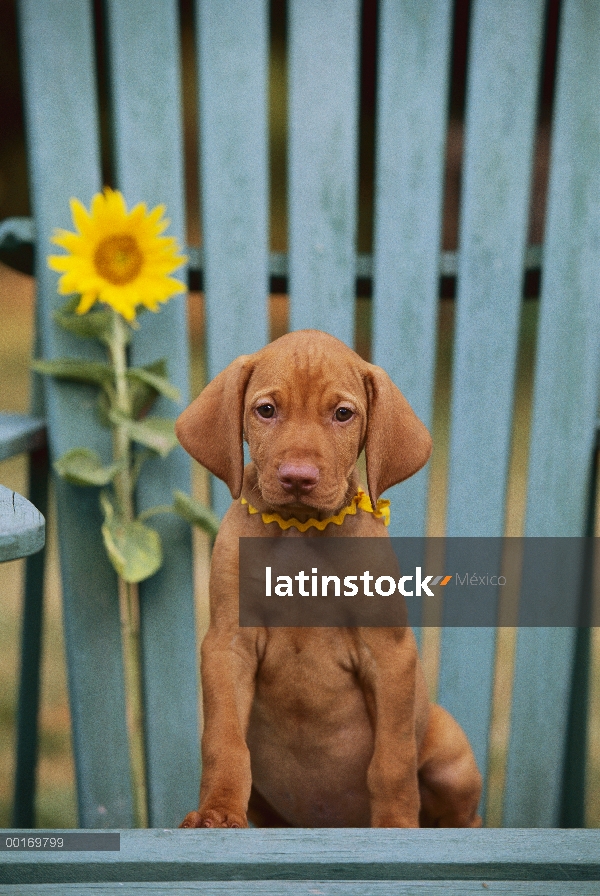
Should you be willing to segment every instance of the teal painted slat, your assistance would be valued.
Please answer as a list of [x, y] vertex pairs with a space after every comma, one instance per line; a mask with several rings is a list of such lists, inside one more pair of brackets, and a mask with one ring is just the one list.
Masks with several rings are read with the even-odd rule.
[[[268, 71], [268, 3], [264, 0], [231, 0], [227, 4], [215, 0], [197, 0], [196, 11], [200, 108], [201, 187], [205, 272], [205, 287], [208, 379], [212, 378], [238, 355], [256, 351], [268, 342], [268, 172], [267, 149], [268, 118], [267, 103]], [[230, 504], [231, 497], [224, 483], [213, 479], [213, 503], [217, 514], [222, 515]]]
[[[100, 186], [100, 172], [90, 4], [76, 0], [54, 3], [43, 0], [22, 0], [19, 4], [24, 97], [32, 198], [38, 243], [37, 274], [41, 343], [43, 356], [100, 357], [102, 353], [56, 327], [50, 315], [65, 300], [56, 294], [57, 275], [46, 268], [45, 255], [51, 248], [49, 239], [55, 227], [72, 229], [68, 201], [75, 195], [87, 205]], [[132, 812], [116, 577], [105, 555], [100, 536], [101, 517], [96, 490], [78, 489], [61, 481], [56, 483], [60, 551], [63, 574], [63, 604], [80, 823], [85, 827], [128, 826], [132, 821]], [[110, 436], [92, 421], [96, 394], [90, 389], [46, 381], [50, 458], [60, 457], [66, 450], [84, 444], [98, 451], [106, 461], [110, 455]]]
[[586, 816], [586, 783], [588, 779], [587, 761], [588, 751], [588, 731], [591, 705], [590, 696], [590, 684], [592, 649], [591, 635], [593, 631], [589, 628], [577, 628], [573, 650], [573, 660], [565, 745], [564, 745], [559, 826], [563, 828], [575, 828], [585, 826]]
[[600, 314], [597, 286], [600, 269], [600, 207], [595, 200], [600, 190], [600, 115], [592, 80], [600, 74], [600, 8], [569, 0], [564, 6], [552, 154], [535, 381], [526, 526], [526, 535], [580, 536], [584, 531], [591, 471], [591, 459], [595, 444], [599, 384]]
[[447, 535], [500, 537], [504, 530], [504, 507], [511, 432], [515, 369], [528, 218], [531, 168], [544, 7], [542, 0], [513, 0], [509, 3], [482, 1], [472, 7], [465, 131], [455, 328]]
[[289, 155], [289, 263], [290, 329], [315, 328], [328, 332], [352, 346], [354, 338], [354, 317], [357, 193], [358, 95], [360, 4], [355, 0], [332, 0], [326, 4], [308, 0], [290, 4], [288, 31]]
[[[20, 663], [17, 720], [16, 755], [14, 793], [12, 816], [13, 825], [21, 827], [35, 827], [35, 798], [38, 749], [38, 732], [44, 587], [45, 549], [27, 558], [26, 562], [20, 650]], [[32, 452], [29, 458], [29, 500], [47, 521], [49, 474], [47, 449], [43, 448]]]
[[210, 0], [199, 0], [196, 9], [200, 105], [202, 208], [208, 341], [208, 373], [211, 378], [240, 354], [259, 350], [268, 340], [267, 307], [268, 277], [267, 73], [268, 69], [268, 8], [264, 0], [237, 1], [225, 4]]
[[[33, 218], [7, 218], [0, 223], [0, 248], [10, 251], [34, 243]], [[283, 252], [269, 252], [269, 273], [271, 277], [284, 278], [288, 276], [288, 255]], [[440, 254], [439, 271], [442, 276], [457, 276], [457, 252], [444, 250]], [[372, 278], [372, 255], [368, 253], [358, 253], [356, 259], [356, 274], [358, 278], [368, 279]], [[188, 246], [189, 271], [202, 273], [204, 255], [202, 246]], [[525, 267], [526, 271], [539, 269], [542, 253], [542, 245], [532, 245], [527, 248], [525, 256]]]
[[[38, 754], [38, 736], [43, 610], [46, 554], [44, 549], [26, 560], [23, 600], [16, 742], [16, 755], [12, 817], [13, 825], [21, 827], [33, 827], [35, 823], [36, 778]], [[9, 444], [12, 449], [29, 452], [28, 465], [29, 499], [48, 522], [49, 457], [46, 442], [45, 412], [42, 377], [36, 373], [32, 376], [30, 388], [30, 416], [0, 414], [0, 434], [3, 422], [9, 423], [8, 432], [16, 424]], [[36, 307], [35, 324], [34, 357], [38, 358], [41, 353], [40, 329], [37, 322], [38, 312]]]
[[45, 520], [39, 510], [21, 495], [4, 486], [0, 485], [0, 562], [7, 562], [33, 554], [41, 550], [45, 542]]
[[[585, 823], [588, 740], [588, 734], [591, 703], [590, 698], [590, 682], [592, 663], [592, 628], [579, 627], [575, 635], [567, 725], [563, 757], [561, 804], [559, 826], [565, 828], [582, 827]], [[600, 425], [598, 429], [595, 455], [592, 461], [592, 467], [585, 534], [586, 540], [581, 574], [583, 596], [586, 601], [593, 594], [595, 539], [597, 520], [598, 466], [598, 454], [600, 450]]]
[[[581, 536], [584, 532], [597, 411], [600, 340], [600, 304], [597, 299], [600, 276], [600, 120], [596, 87], [600, 79], [600, 8], [583, 0], [568, 0], [563, 5], [548, 202], [530, 456], [526, 532], [528, 536]], [[574, 647], [574, 630], [533, 629], [520, 631], [517, 646], [513, 707], [505, 805], [505, 824], [548, 826], [558, 822], [560, 787], [557, 770], [561, 768], [568, 708], [568, 686]], [[531, 744], [544, 744], [544, 750], [531, 749]]]
[[[398, 3], [387, 0], [379, 6], [379, 26], [374, 259], [372, 361], [384, 368], [405, 394], [418, 416], [431, 428], [433, 381], [435, 366], [441, 228], [452, 6], [450, 0], [425, 4], [412, 0]], [[409, 537], [425, 535], [428, 472], [427, 468], [386, 495], [392, 500], [391, 535]]]
[[[471, 14], [455, 331], [448, 504], [446, 533], [450, 536], [502, 536], [512, 421], [512, 411], [522, 283], [526, 244], [531, 168], [544, 7], [542, 0], [514, 0], [510, 3], [475, 2]], [[486, 770], [493, 676], [495, 631], [491, 627], [478, 629], [444, 629], [442, 637], [439, 701], [453, 713], [468, 733], [481, 769]]]
[[285, 882], [304, 882], [306, 889], [290, 891], [311, 893], [309, 882], [361, 883], [366, 894], [371, 882], [394, 882], [398, 889], [409, 882], [423, 887], [448, 880], [461, 882], [469, 893], [469, 884], [476, 881], [480, 892], [513, 892], [506, 882], [538, 881], [537, 894], [561, 892], [552, 885], [578, 883], [580, 894], [597, 894], [600, 875], [600, 830], [566, 831], [447, 829], [414, 830], [374, 829], [270, 829], [237, 831], [213, 830], [183, 830], [122, 831], [120, 852], [95, 852], [91, 870], [89, 853], [72, 851], [68, 856], [52, 851], [6, 851], [0, 869], [0, 884], [42, 884], [54, 881], [87, 884], [92, 873], [96, 887], [109, 883], [118, 885], [138, 879], [144, 892], [153, 892], [154, 883], [168, 882], [178, 885], [174, 892], [185, 892], [188, 881], [208, 883], [207, 892], [224, 892], [216, 886], [242, 880], [249, 888], [254, 881], [268, 882], [261, 892], [280, 893], [275, 887]]
[[552, 827], [559, 823], [562, 763], [569, 699], [570, 674], [573, 660], [575, 630], [556, 628], [522, 628], [518, 632], [513, 691], [510, 738], [504, 801], [503, 824], [507, 826], [520, 826]]
[[475, 755], [478, 767], [485, 778], [480, 811], [484, 808], [487, 789], [488, 751], [494, 655], [496, 632], [494, 628], [486, 627], [476, 628], [446, 627], [442, 630], [440, 658], [440, 667], [437, 701], [451, 712], [459, 722], [467, 734]]
[[[40, 896], [138, 896], [141, 889], [145, 896], [161, 896], [165, 894], [181, 896], [217, 896], [233, 894], [245, 894], [249, 896], [304, 896], [315, 892], [322, 896], [467, 896], [474, 893], [481, 894], [482, 881], [471, 881], [442, 879], [438, 881], [329, 881], [317, 880], [295, 881], [258, 881], [236, 880], [224, 882], [170, 882], [102, 884], [36, 884], [31, 887], [20, 885], [0, 885], [0, 896], [26, 896], [30, 893]], [[584, 882], [544, 881], [542, 890], [539, 881], [504, 880], [493, 884], [493, 893], [515, 896], [551, 896], [600, 896], [600, 883], [592, 881]], [[482, 876], [488, 877], [483, 869]]]
[[43, 419], [22, 414], [0, 413], [0, 460], [4, 460], [22, 453], [33, 451], [42, 447], [46, 443], [45, 423]]
[[7, 251], [15, 250], [24, 244], [32, 244], [35, 238], [33, 222], [33, 218], [23, 217], [12, 217], [4, 220], [0, 223], [0, 248]]
[[[317, 880], [295, 881], [242, 881], [215, 882], [195, 881], [175, 884], [171, 882], [102, 884], [35, 884], [31, 888], [21, 885], [0, 885], [0, 896], [26, 896], [30, 892], [36, 896], [138, 896], [143, 887], [144, 896], [161, 896], [165, 894], [181, 896], [217, 896], [233, 894], [244, 894], [248, 896], [299, 896], [316, 893], [320, 896], [468, 896], [473, 893], [481, 894], [482, 881], [447, 880], [433, 881], [329, 881]], [[594, 882], [546, 881], [543, 885], [544, 896], [581, 896], [583, 891], [588, 896], [600, 896], [600, 883]], [[495, 882], [493, 892], [513, 896], [540, 896], [540, 883], [536, 881], [510, 881]]]
[[[154, 827], [176, 826], [196, 802], [199, 788], [199, 728], [191, 533], [188, 523], [171, 515], [153, 516], [150, 525], [162, 535], [164, 565], [156, 575], [140, 585], [141, 634], [149, 824]], [[181, 247], [186, 246], [178, 7], [173, 0], [152, 5], [139, 0], [112, 0], [107, 4], [113, 110], [116, 180], [129, 205], [143, 201], [151, 208], [165, 203], [171, 224], [167, 234], [176, 236]], [[142, 365], [166, 357], [170, 379], [181, 391], [183, 406], [189, 400], [186, 296], [175, 296], [156, 314], [145, 314], [131, 344], [131, 364]], [[167, 459], [152, 460], [144, 467], [137, 488], [137, 510], [172, 502], [172, 489], [191, 490], [190, 459], [180, 447]], [[152, 413], [175, 418], [181, 409], [165, 398], [157, 402]], [[175, 275], [185, 281], [185, 269]]]

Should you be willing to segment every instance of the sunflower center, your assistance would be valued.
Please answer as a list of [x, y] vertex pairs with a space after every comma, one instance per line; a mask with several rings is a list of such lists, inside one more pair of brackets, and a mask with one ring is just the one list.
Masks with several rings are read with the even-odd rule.
[[116, 234], [104, 238], [98, 245], [94, 254], [94, 262], [97, 272], [106, 280], [116, 285], [124, 285], [136, 279], [142, 267], [143, 261], [143, 255], [134, 237], [128, 234]]

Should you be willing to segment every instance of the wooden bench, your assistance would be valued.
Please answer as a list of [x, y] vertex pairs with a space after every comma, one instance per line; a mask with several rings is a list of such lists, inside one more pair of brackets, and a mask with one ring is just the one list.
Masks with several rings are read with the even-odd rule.
[[60, 893], [189, 894], [256, 894], [318, 896], [405, 896], [502, 893], [552, 896], [593, 895], [600, 893], [600, 864], [596, 831], [448, 830], [422, 831], [358, 829], [294, 830], [203, 831], [200, 840], [195, 832], [164, 830], [120, 832], [120, 851], [87, 853], [70, 852], [68, 858], [47, 852], [3, 854], [4, 864], [0, 865], [0, 894], [34, 893], [44, 896]]
[[42, 549], [45, 543], [45, 521], [43, 516], [35, 506], [22, 496], [0, 485], [0, 562], [6, 562], [28, 556], [36, 553]]
[[[360, 10], [359, 0], [290, 0], [288, 14], [288, 253], [269, 253], [268, 98], [268, 5], [265, 0], [205, 0], [196, 4], [203, 248], [191, 251], [192, 270], [201, 271], [205, 298], [207, 376], [212, 377], [237, 355], [259, 349], [269, 338], [267, 295], [271, 276], [285, 277], [290, 298], [290, 329], [316, 326], [354, 344], [356, 274], [372, 280], [371, 360], [385, 367], [427, 425], [432, 425], [440, 271], [457, 274], [446, 535], [501, 537], [504, 533], [524, 267], [528, 261], [527, 228], [545, 5], [541, 0], [479, 0], [471, 8], [458, 253], [440, 255], [452, 16], [451, 0], [380, 0], [378, 13], [377, 100], [373, 253], [366, 258], [356, 253], [358, 75]], [[36, 882], [36, 892], [77, 891], [97, 882], [152, 882], [152, 891], [227, 892], [246, 892], [401, 893], [497, 890], [543, 893], [600, 892], [600, 837], [595, 831], [363, 831], [123, 832], [121, 853], [62, 857], [20, 852], [0, 859], [0, 892], [24, 892]], [[563, 0], [544, 245], [536, 251], [542, 270], [528, 467], [525, 536], [593, 535], [600, 340], [600, 105], [600, 6], [585, 0]], [[68, 199], [74, 195], [86, 203], [102, 185], [92, 6], [87, 0], [19, 0], [22, 66], [35, 238], [41, 356], [82, 355], [82, 343], [54, 325], [51, 314], [61, 301], [44, 259], [55, 227], [70, 228]], [[131, 828], [133, 816], [116, 577], [102, 550], [97, 494], [55, 481], [68, 668], [80, 826], [103, 830]], [[508, 828], [582, 827], [590, 634], [588, 629], [543, 628], [518, 631], [503, 819]], [[130, 203], [167, 204], [172, 233], [186, 242], [178, 9], [174, 1], [106, 0], [106, 19], [114, 183]], [[159, 520], [167, 562], [140, 590], [148, 815], [151, 828], [172, 828], [195, 803], [199, 779], [198, 694], [190, 533], [183, 521]], [[438, 697], [467, 730], [482, 770], [487, 772], [496, 629], [448, 628], [442, 632]], [[171, 380], [189, 398], [186, 300], [174, 299], [156, 316], [147, 316], [131, 345], [132, 362], [141, 365], [166, 356]], [[45, 382], [48, 441], [52, 459], [85, 442], [108, 457], [107, 431], [91, 427], [79, 386]], [[138, 509], [169, 501], [172, 488], [190, 489], [190, 461], [179, 449], [166, 460], [147, 465], [137, 486]], [[392, 491], [392, 535], [425, 535], [429, 478], [428, 469]], [[222, 515], [231, 498], [222, 483], [213, 483], [213, 507]]]

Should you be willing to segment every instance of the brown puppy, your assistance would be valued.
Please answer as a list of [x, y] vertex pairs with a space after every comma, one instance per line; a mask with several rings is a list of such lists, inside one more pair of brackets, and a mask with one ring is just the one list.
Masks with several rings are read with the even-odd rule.
[[[388, 536], [382, 519], [360, 508], [341, 523], [305, 531], [262, 520], [262, 512], [275, 512], [284, 520], [324, 520], [350, 505], [359, 487], [355, 461], [365, 447], [368, 489], [373, 508], [381, 492], [417, 472], [430, 457], [431, 436], [383, 369], [367, 363], [333, 336], [309, 330], [287, 334], [255, 354], [238, 358], [212, 381], [177, 421], [177, 434], [186, 451], [227, 484], [235, 500], [225, 516], [214, 546], [210, 582], [210, 626], [201, 649], [204, 712], [203, 769], [199, 809], [186, 815], [182, 827], [246, 827], [247, 819], [264, 826], [479, 826], [480, 775], [464, 731], [445, 710], [429, 702], [411, 628], [240, 628], [238, 612], [238, 539], [243, 536], [297, 537]], [[242, 438], [246, 437], [252, 461], [244, 470]]]

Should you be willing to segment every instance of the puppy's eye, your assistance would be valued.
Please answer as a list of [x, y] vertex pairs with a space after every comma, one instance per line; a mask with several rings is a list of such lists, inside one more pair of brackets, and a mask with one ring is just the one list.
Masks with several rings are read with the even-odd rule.
[[261, 405], [256, 408], [257, 413], [264, 419], [269, 419], [273, 417], [275, 412], [275, 408], [272, 404], [266, 403]]
[[345, 407], [341, 407], [336, 410], [335, 415], [335, 419], [340, 422], [345, 422], [349, 420], [355, 413], [349, 408]]

